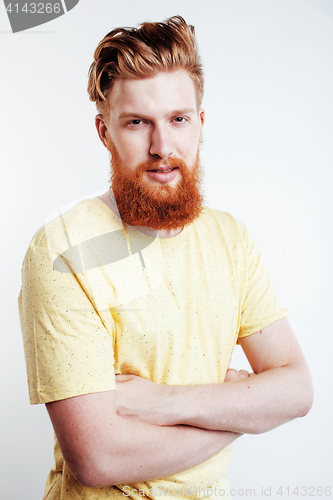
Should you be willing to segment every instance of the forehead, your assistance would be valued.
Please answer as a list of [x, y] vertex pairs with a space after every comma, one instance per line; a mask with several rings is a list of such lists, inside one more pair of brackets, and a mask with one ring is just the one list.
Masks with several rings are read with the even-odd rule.
[[177, 109], [192, 108], [196, 111], [196, 96], [194, 84], [191, 78], [186, 70], [181, 69], [170, 72], [159, 72], [156, 76], [142, 79], [117, 79], [114, 83], [110, 96], [110, 111], [112, 116], [118, 116], [123, 113], [156, 114], [167, 113]]

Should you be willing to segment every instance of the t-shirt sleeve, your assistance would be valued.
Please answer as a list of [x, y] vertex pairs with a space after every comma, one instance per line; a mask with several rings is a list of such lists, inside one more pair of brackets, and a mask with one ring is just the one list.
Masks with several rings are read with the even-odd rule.
[[19, 298], [19, 307], [26, 362], [30, 400], [31, 404], [44, 403], [90, 393], [107, 391], [115, 389], [113, 342], [114, 325], [111, 314], [107, 320], [101, 316], [89, 294], [89, 289], [83, 274], [76, 274], [68, 269], [68, 272], [59, 272], [52, 267], [57, 254], [53, 249], [31, 245], [24, 260], [22, 272], [22, 286]]
[[263, 257], [258, 247], [253, 238], [245, 228], [243, 233], [245, 254], [245, 268], [242, 273], [243, 277], [243, 299], [241, 309], [240, 325], [238, 338], [246, 337], [268, 326], [277, 320], [287, 316], [287, 309], [283, 308], [278, 298], [267, 267]]

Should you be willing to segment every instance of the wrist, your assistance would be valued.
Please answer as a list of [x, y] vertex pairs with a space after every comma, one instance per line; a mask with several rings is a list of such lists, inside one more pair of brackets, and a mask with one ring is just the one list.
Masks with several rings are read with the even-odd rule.
[[180, 424], [179, 417], [179, 406], [178, 389], [182, 386], [170, 385], [161, 385], [160, 397], [157, 402], [157, 410], [160, 415], [160, 425], [165, 426], [174, 426]]
[[165, 395], [166, 397], [164, 401], [165, 415], [168, 421], [165, 425], [192, 425], [189, 423], [191, 412], [191, 398], [188, 397], [188, 393], [193, 391], [197, 386], [169, 385], [171, 386], [166, 386], [166, 390]]

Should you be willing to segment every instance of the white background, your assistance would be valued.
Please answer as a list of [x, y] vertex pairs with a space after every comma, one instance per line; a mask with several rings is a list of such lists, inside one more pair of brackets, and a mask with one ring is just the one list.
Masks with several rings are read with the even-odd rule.
[[[158, 21], [179, 13], [196, 28], [206, 79], [204, 106], [206, 111], [203, 157], [207, 204], [231, 213], [248, 226], [265, 255], [281, 300], [289, 310], [289, 316], [310, 365], [315, 385], [315, 403], [309, 415], [263, 435], [245, 436], [236, 442], [230, 477], [235, 498], [250, 498], [250, 488], [257, 492], [251, 498], [286, 498], [288, 485], [291, 498], [298, 498], [292, 492], [296, 486], [332, 486], [332, 326], [332, 204], [331, 200], [333, 155], [332, 89], [333, 5], [332, 0], [171, 0], [161, 2], [150, 0], [82, 0], [71, 12], [49, 23], [18, 34], [12, 34], [2, 1], [0, 7], [0, 109], [1, 225], [2, 244], [1, 277], [1, 441], [0, 486], [1, 498], [8, 500], [41, 500], [46, 476], [53, 462], [53, 434], [44, 406], [29, 406], [23, 350], [17, 309], [21, 264], [31, 236], [53, 211], [71, 201], [107, 188], [109, 160], [94, 130], [95, 108], [86, 95], [87, 72], [96, 46], [105, 34], [116, 26], [132, 26], [146, 20]], [[233, 366], [246, 366], [237, 347]], [[276, 492], [281, 485], [285, 495], [281, 497]]]

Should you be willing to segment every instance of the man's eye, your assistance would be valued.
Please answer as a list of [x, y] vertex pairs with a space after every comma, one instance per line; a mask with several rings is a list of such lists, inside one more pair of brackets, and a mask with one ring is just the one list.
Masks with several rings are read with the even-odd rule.
[[177, 117], [175, 119], [176, 122], [181, 123], [185, 121], [185, 118], [181, 116]]
[[141, 122], [141, 120], [137, 119], [135, 119], [130, 122], [132, 125], [139, 125]]

